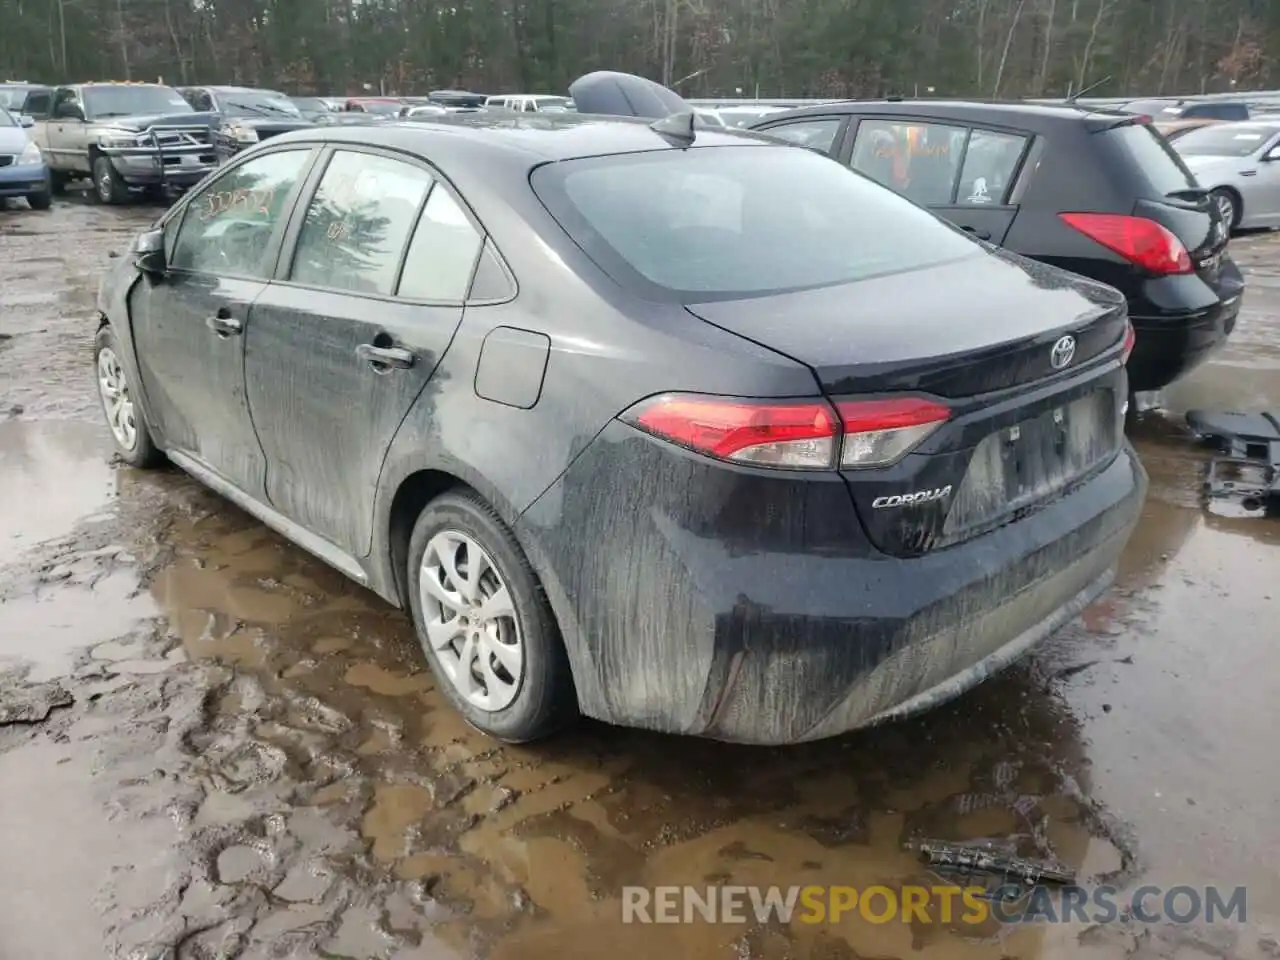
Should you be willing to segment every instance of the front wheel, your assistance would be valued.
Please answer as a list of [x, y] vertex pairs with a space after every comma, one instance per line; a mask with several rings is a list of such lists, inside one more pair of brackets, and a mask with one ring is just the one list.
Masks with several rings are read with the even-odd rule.
[[549, 603], [517, 541], [490, 506], [469, 491], [445, 494], [425, 506], [414, 527], [408, 553], [408, 579], [411, 611], [419, 641], [441, 689], [471, 725], [500, 740], [517, 744], [546, 736], [576, 716], [577, 704], [567, 659]]
[[121, 360], [121, 348], [112, 328], [108, 325], [100, 329], [95, 339], [95, 369], [100, 400], [118, 454], [126, 463], [138, 468], [152, 467], [162, 462], [163, 456], [156, 446], [137, 405], [136, 394]]
[[1242, 206], [1234, 193], [1226, 189], [1221, 188], [1211, 191], [1210, 195], [1219, 212], [1225, 225], [1230, 232], [1238, 227], [1242, 213]]
[[99, 155], [93, 162], [92, 176], [95, 196], [100, 203], [111, 205], [123, 203], [127, 198], [128, 190], [108, 157]]
[[46, 181], [45, 189], [31, 193], [26, 196], [27, 202], [33, 210], [42, 211], [50, 209], [52, 204], [52, 188], [50, 182]]

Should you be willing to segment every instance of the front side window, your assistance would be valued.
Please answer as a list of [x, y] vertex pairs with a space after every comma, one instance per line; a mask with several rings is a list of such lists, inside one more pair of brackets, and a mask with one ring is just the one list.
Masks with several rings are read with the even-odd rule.
[[287, 212], [286, 204], [305, 167], [310, 150], [299, 149], [271, 153], [242, 164], [215, 180], [193, 197], [187, 206], [175, 243], [171, 264], [176, 269], [218, 275], [269, 278], [273, 267], [268, 257], [273, 232]]
[[826, 153], [830, 152], [834, 144], [835, 138], [840, 129], [842, 121], [837, 118], [822, 118], [818, 119], [799, 120], [771, 127], [764, 131], [767, 134]]
[[859, 125], [851, 162], [853, 168], [918, 203], [926, 205], [949, 205], [954, 195], [967, 129], [960, 127], [918, 121], [865, 119]]
[[397, 292], [400, 297], [425, 300], [455, 302], [465, 299], [483, 239], [451, 194], [438, 183], [431, 192], [409, 248], [403, 276]]
[[986, 253], [980, 245], [941, 223], [934, 215], [825, 156], [783, 145], [745, 145], [618, 155], [545, 164], [536, 169], [530, 181], [537, 195], [574, 241], [612, 278], [643, 296], [685, 302], [725, 299], [839, 284]]
[[974, 128], [966, 147], [957, 198], [957, 204], [982, 206], [1005, 203], [1028, 139], [1019, 135]]
[[53, 116], [58, 119], [71, 119], [80, 106], [72, 90], [59, 90], [55, 96]]
[[309, 205], [298, 239], [290, 278], [293, 282], [360, 293], [390, 296], [395, 290], [400, 263], [419, 211], [434, 181], [430, 174], [416, 166], [382, 156], [340, 150], [334, 154]]

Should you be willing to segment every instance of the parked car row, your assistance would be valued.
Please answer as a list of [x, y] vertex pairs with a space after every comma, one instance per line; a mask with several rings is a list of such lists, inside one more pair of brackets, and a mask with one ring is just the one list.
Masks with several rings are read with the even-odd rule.
[[[33, 172], [25, 160], [4, 176], [6, 195], [36, 197], [34, 205], [48, 205], [41, 197], [61, 192], [71, 180], [89, 179], [95, 196], [103, 203], [121, 203], [138, 194], [167, 194], [184, 191], [247, 147], [285, 132], [315, 125], [363, 125], [380, 120], [473, 111], [486, 107], [486, 96], [453, 90], [434, 91], [426, 97], [290, 98], [276, 91], [234, 86], [194, 86], [177, 88], [151, 83], [113, 82], [49, 86], [25, 83], [0, 84], [0, 95], [20, 124], [26, 124], [42, 158], [42, 189], [32, 189], [23, 177]], [[572, 109], [568, 97], [501, 98], [506, 109]]]

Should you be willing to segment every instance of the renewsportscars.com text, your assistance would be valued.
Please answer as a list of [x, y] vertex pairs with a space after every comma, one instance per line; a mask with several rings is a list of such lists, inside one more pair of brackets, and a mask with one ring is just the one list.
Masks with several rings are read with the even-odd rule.
[[790, 923], [821, 924], [856, 919], [872, 923], [929, 923], [982, 925], [992, 921], [1003, 923], [1088, 923], [1137, 922], [1142, 924], [1246, 921], [1246, 888], [1142, 886], [1127, 892], [1107, 885], [1019, 888], [1006, 888], [1017, 896], [1004, 900], [977, 886], [938, 885], [901, 887], [797, 886], [623, 887], [622, 918], [623, 923]]

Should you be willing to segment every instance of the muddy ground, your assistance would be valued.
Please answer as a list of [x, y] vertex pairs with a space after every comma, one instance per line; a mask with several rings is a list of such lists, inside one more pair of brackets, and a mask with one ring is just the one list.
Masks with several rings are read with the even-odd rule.
[[[0, 212], [0, 879], [0, 960], [130, 958], [696, 958], [1276, 957], [1280, 915], [1280, 781], [1274, 751], [1280, 668], [1275, 625], [1280, 575], [1280, 521], [1208, 514], [1198, 501], [1203, 459], [1172, 415], [1149, 415], [1132, 431], [1152, 476], [1151, 496], [1114, 591], [1025, 663], [925, 718], [816, 745], [763, 751], [583, 724], [546, 745], [503, 748], [461, 724], [431, 683], [405, 618], [174, 470], [143, 474], [111, 464], [90, 374], [93, 295], [109, 255], [158, 212], [62, 201], [50, 213]], [[1012, 840], [1028, 855], [1059, 857], [1096, 883], [1248, 887], [1244, 924], [1038, 926], [994, 932], [907, 924], [622, 926], [618, 901], [622, 885], [930, 882], [900, 843], [911, 835]], [[1251, 280], [1245, 313], [1229, 350], [1169, 395], [1169, 407], [1280, 407], [1280, 236], [1258, 235], [1232, 243]]]

